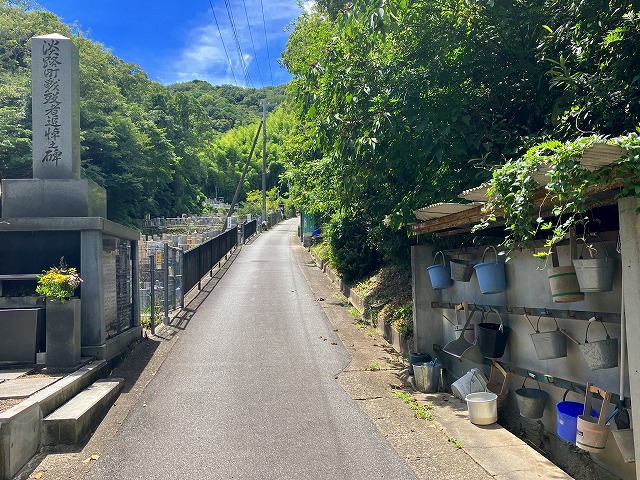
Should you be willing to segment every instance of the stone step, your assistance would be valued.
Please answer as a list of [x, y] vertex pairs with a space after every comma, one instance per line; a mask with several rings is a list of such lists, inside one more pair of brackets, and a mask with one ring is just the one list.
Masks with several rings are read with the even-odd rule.
[[95, 425], [113, 403], [117, 397], [125, 381], [120, 378], [108, 378], [97, 381], [78, 394], [42, 420], [42, 444], [48, 446], [62, 444], [77, 444], [93, 425]]

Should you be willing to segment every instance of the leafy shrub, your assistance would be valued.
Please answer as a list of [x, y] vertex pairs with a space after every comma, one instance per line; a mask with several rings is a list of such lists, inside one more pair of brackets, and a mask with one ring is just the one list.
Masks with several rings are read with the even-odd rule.
[[330, 260], [344, 280], [349, 283], [353, 283], [366, 277], [373, 272], [380, 266], [381, 256], [369, 240], [368, 234], [370, 227], [365, 217], [357, 214], [345, 214], [334, 216], [329, 225], [329, 252]]

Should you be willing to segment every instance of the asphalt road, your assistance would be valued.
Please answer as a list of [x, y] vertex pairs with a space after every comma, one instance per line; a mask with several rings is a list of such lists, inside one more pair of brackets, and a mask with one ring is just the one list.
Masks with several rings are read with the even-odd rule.
[[307, 284], [291, 248], [292, 236], [296, 234], [297, 219], [284, 222], [258, 237], [251, 245], [246, 245], [211, 294], [198, 309], [160, 369], [121, 428], [89, 473], [86, 479], [198, 479], [202, 478], [243, 479], [411, 479], [415, 476], [375, 427], [338, 384], [334, 377], [349, 363], [349, 357]]

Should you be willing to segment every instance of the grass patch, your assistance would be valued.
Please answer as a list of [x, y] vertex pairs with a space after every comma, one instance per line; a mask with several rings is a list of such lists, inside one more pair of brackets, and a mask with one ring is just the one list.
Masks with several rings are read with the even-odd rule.
[[453, 446], [457, 449], [462, 449], [463, 447], [463, 445], [454, 437], [450, 437], [449, 436], [448, 441], [453, 444]]
[[430, 421], [434, 419], [435, 415], [434, 410], [433, 412], [434, 406], [431, 402], [424, 405], [419, 405], [417, 401], [410, 393], [404, 392], [395, 392], [394, 395], [398, 398], [402, 400], [411, 409], [415, 412], [414, 414], [416, 418]]
[[378, 363], [376, 362], [371, 362], [367, 367], [368, 370], [374, 372], [372, 371], [376, 371], [380, 370], [380, 367]]
[[375, 336], [376, 332], [372, 330], [368, 330], [367, 333], [368, 336], [373, 337]]

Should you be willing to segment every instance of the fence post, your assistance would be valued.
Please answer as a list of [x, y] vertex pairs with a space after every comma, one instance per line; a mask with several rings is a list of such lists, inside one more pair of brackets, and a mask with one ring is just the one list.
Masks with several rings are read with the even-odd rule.
[[163, 324], [168, 325], [169, 323], [169, 247], [168, 242], [164, 242], [163, 261], [163, 270], [164, 303], [164, 313]]
[[156, 265], [155, 256], [153, 253], [150, 257], [150, 302], [151, 306], [150, 311], [150, 325], [151, 333], [155, 335], [155, 271]]
[[184, 302], [184, 297], [185, 295], [183, 282], [184, 276], [184, 250], [180, 249], [179, 249], [178, 253], [179, 257], [180, 267], [180, 305], [183, 310], [185, 305]]

